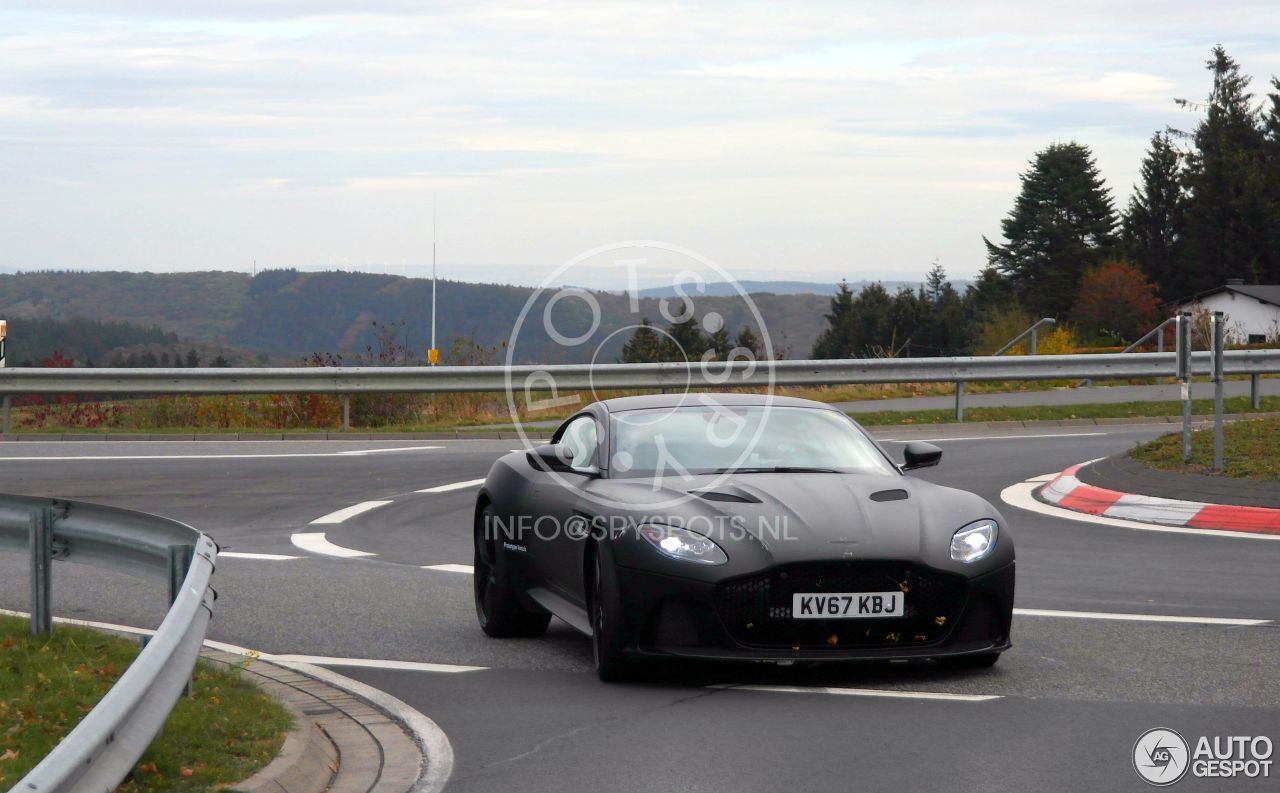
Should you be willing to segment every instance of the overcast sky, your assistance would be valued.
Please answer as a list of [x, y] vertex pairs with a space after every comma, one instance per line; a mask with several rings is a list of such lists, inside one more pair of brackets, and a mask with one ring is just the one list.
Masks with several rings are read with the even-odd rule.
[[250, 265], [409, 271], [430, 260], [432, 199], [440, 201], [440, 272], [454, 278], [524, 282], [587, 249], [622, 239], [656, 239], [696, 250], [744, 278], [919, 277], [937, 257], [955, 277], [970, 277], [986, 262], [980, 235], [997, 236], [1029, 157], [1050, 142], [1076, 140], [1090, 145], [1122, 206], [1152, 131], [1196, 122], [1171, 100], [1207, 94], [1209, 48], [1221, 41], [1254, 77], [1257, 92], [1280, 67], [1280, 6], [1273, 2], [873, 3], [451, 3], [228, 0], [6, 0], [0, 16], [0, 260], [2, 268], [248, 269]]

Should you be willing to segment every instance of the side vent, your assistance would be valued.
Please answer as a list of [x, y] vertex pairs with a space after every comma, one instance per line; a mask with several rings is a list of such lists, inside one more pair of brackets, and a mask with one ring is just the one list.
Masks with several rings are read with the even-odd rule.
[[904, 500], [908, 499], [909, 495], [907, 491], [903, 489], [892, 489], [875, 492], [869, 495], [870, 499], [877, 502], [886, 502]]

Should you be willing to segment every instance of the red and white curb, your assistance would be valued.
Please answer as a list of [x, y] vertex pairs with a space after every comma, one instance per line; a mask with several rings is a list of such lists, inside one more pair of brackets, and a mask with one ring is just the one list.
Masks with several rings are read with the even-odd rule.
[[1178, 527], [1280, 535], [1280, 509], [1214, 504], [1125, 493], [1082, 483], [1075, 475], [1086, 462], [1067, 468], [1040, 488], [1037, 495], [1045, 501], [1062, 508], [1096, 516]]

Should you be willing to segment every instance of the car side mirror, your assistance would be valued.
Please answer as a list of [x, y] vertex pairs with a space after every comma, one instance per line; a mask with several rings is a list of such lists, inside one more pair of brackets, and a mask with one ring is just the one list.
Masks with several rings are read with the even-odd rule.
[[568, 447], [562, 444], [545, 444], [536, 446], [528, 452], [531, 464], [540, 469], [551, 471], [567, 472], [571, 470], [572, 456]]
[[908, 443], [903, 451], [904, 461], [901, 470], [906, 471], [935, 466], [939, 464], [942, 454], [942, 449], [932, 444], [918, 441]]

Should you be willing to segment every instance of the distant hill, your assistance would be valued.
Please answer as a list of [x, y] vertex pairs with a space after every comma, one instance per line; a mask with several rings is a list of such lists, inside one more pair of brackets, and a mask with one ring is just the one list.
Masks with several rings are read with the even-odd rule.
[[[253, 275], [230, 272], [139, 273], [127, 272], [45, 272], [0, 274], [0, 316], [15, 321], [22, 318], [75, 319], [128, 323], [145, 329], [154, 326], [202, 349], [230, 348], [264, 354], [275, 363], [293, 361], [315, 352], [360, 353], [374, 340], [374, 322], [397, 326], [404, 341], [421, 355], [430, 340], [431, 285], [429, 280], [363, 273], [272, 270]], [[440, 347], [447, 352], [454, 338], [464, 337], [495, 351], [500, 360], [514, 321], [534, 290], [524, 287], [440, 281], [438, 294]], [[824, 325], [832, 286], [797, 282], [747, 282], [775, 345], [789, 358], [806, 357]], [[518, 362], [580, 362], [589, 358], [596, 343], [567, 348], [552, 341], [541, 321], [546, 295], [534, 306], [514, 356]], [[725, 293], [696, 297], [698, 315], [720, 312], [732, 334], [750, 319], [741, 301], [727, 284], [711, 285]], [[630, 297], [617, 293], [593, 292], [602, 314], [595, 340], [639, 321], [629, 310]], [[639, 313], [660, 326], [667, 324], [659, 314], [659, 297], [666, 296], [650, 289], [639, 302]], [[614, 361], [629, 332], [620, 332], [603, 347], [596, 360]], [[566, 336], [578, 331], [559, 328]], [[577, 319], [586, 322], [585, 309]]]
[[11, 339], [7, 346], [8, 365], [13, 366], [38, 366], [43, 360], [52, 358], [56, 352], [78, 364], [94, 363], [104, 366], [111, 356], [135, 348], [153, 346], [164, 348], [175, 348], [179, 341], [177, 335], [155, 326], [148, 328], [129, 323], [112, 321], [106, 322], [79, 318], [64, 320], [37, 317], [15, 321], [9, 331]]
[[[705, 292], [699, 293], [691, 284], [683, 287], [686, 294], [704, 294], [710, 296], [731, 296], [740, 294], [739, 289], [748, 294], [768, 293], [781, 295], [812, 294], [831, 296], [837, 291], [838, 281], [825, 282], [744, 280], [735, 283], [725, 282], [713, 282], [705, 285]], [[677, 294], [674, 287], [666, 286], [639, 290], [639, 295], [646, 297], [673, 297]], [[891, 292], [895, 292], [901, 287], [916, 288], [920, 286], [920, 281], [878, 281]], [[855, 293], [874, 282], [866, 280], [849, 281], [849, 286]], [[957, 283], [956, 287], [962, 290], [963, 286]]]

